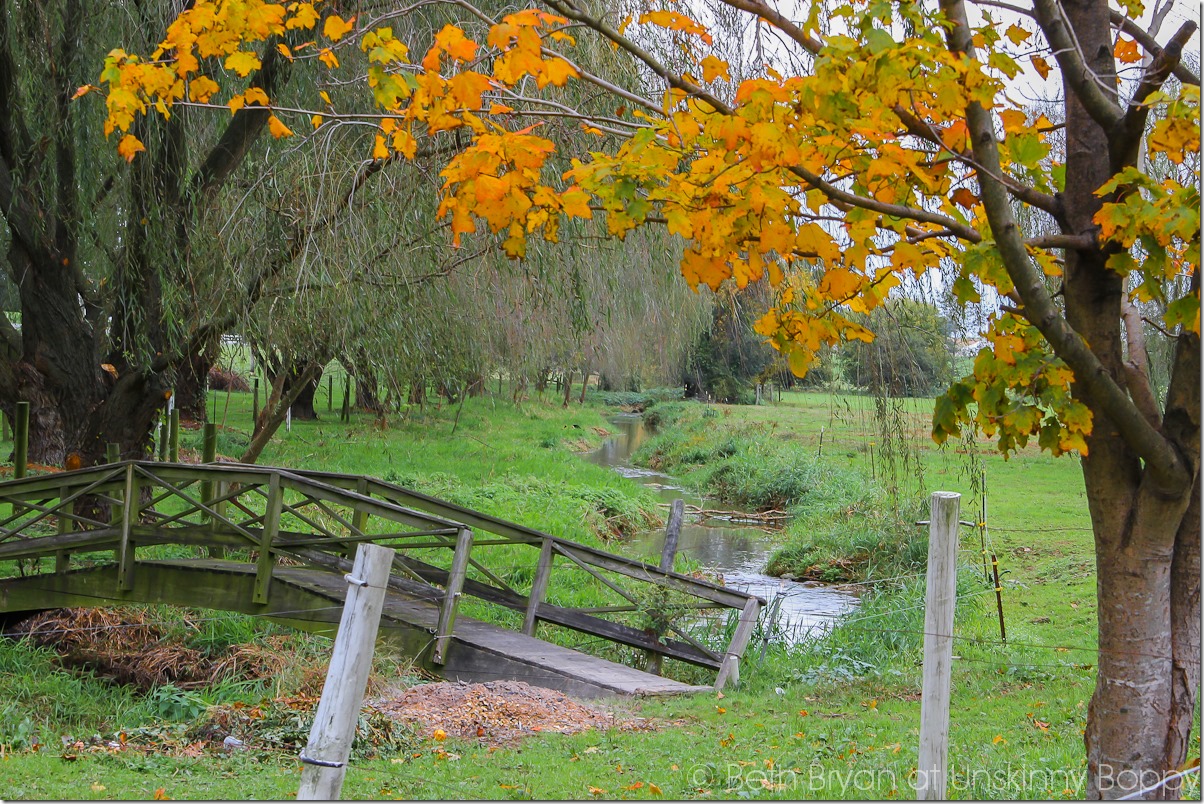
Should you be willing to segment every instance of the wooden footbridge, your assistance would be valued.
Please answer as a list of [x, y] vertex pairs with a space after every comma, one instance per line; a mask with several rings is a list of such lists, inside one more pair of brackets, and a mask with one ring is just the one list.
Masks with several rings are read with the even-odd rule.
[[[342, 474], [231, 464], [187, 465], [145, 461], [124, 462], [0, 483], [0, 618], [8, 619], [45, 609], [158, 603], [242, 612], [308, 630], [331, 631], [338, 622], [357, 543], [374, 541], [397, 550], [380, 630], [433, 671], [449, 678], [468, 680], [518, 679], [580, 695], [671, 694], [703, 689], [636, 669], [633, 665], [670, 659], [714, 671], [714, 689], [739, 679], [739, 663], [765, 602], [759, 598], [466, 509], [381, 480]], [[561, 630], [580, 650], [536, 638], [537, 628]], [[610, 658], [588, 654], [585, 646]]]

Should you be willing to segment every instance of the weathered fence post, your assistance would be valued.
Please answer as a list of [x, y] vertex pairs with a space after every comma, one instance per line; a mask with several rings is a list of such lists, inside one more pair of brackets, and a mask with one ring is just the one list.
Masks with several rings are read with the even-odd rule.
[[333, 374], [327, 376], [328, 384], [328, 412], [333, 411]]
[[351, 376], [347, 374], [345, 382], [344, 393], [340, 420], [344, 422], [350, 422]]
[[259, 418], [259, 378], [255, 377], [253, 383], [253, 405], [252, 428], [254, 430]]
[[26, 476], [27, 468], [30, 404], [27, 400], [16, 403], [16, 417], [14, 435], [14, 478], [18, 479]]
[[960, 495], [952, 492], [934, 492], [931, 497], [930, 529], [925, 612], [923, 672], [919, 752], [916, 787], [917, 800], [941, 800], [946, 798], [952, 650], [956, 591], [956, 566]]
[[359, 545], [351, 574], [346, 576], [349, 587], [324, 686], [306, 747], [300, 758], [304, 764], [297, 800], [335, 800], [339, 798], [370, 669], [394, 550], [365, 542]]
[[116, 463], [120, 461], [120, 445], [111, 442], [106, 445], [106, 462], [110, 464]]
[[267, 603], [272, 573], [275, 561], [271, 551], [271, 545], [278, 534], [283, 504], [283, 492], [278, 471], [270, 475], [266, 499], [266, 505], [258, 557], [253, 599], [254, 603]]
[[173, 463], [179, 463], [179, 442], [180, 416], [179, 409], [173, 407], [170, 412], [169, 423], [169, 460]]
[[[204, 464], [209, 465], [214, 463], [216, 459], [217, 426], [215, 422], [206, 422], [204, 426], [202, 458]], [[224, 508], [224, 504], [212, 502], [215, 498], [224, 495], [224, 484], [208, 480], [202, 482], [202, 501], [208, 506], [216, 511]], [[223, 558], [226, 550], [221, 546], [209, 546], [207, 550], [208, 555], [213, 558]], [[216, 533], [218, 529], [219, 518], [212, 514], [206, 514], [209, 526], [210, 533]]]
[[542, 544], [541, 550], [526, 609], [522, 631], [525, 635], [533, 636], [535, 632], [538, 610], [546, 592], [554, 559], [553, 548], [553, 542], [551, 538], [544, 538]]
[[760, 601], [754, 597], [747, 601], [740, 615], [736, 629], [723, 658], [714, 686], [715, 690], [722, 690], [729, 680], [734, 684], [739, 684], [739, 661], [750, 640], [759, 616]]
[[[684, 500], [678, 499], [672, 502], [670, 513], [666, 526], [665, 537], [659, 567], [662, 572], [672, 572], [673, 568], [684, 515]], [[649, 651], [647, 659], [647, 672], [657, 675], [661, 674], [663, 658], [661, 654]], [[663, 632], [655, 635], [658, 640], [663, 636]]]
[[445, 662], [447, 648], [453, 634], [458, 604], [466, 574], [472, 542], [472, 530], [463, 528], [458, 531], [453, 560], [444, 592], [444, 598], [439, 615], [432, 659], [434, 663], [441, 664]]
[[126, 469], [125, 485], [123, 494], [121, 534], [118, 552], [118, 589], [123, 591], [132, 589], [135, 558], [135, 544], [132, 538], [132, 528], [138, 522], [140, 503], [140, 490], [134, 464], [128, 463]]

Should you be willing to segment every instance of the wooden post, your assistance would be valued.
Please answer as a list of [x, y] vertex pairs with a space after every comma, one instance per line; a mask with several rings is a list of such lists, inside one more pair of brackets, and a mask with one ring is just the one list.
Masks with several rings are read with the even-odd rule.
[[[64, 536], [72, 531], [72, 520], [64, 514], [65, 508], [64, 500], [70, 496], [70, 486], [62, 486], [59, 491], [59, 513], [57, 519], [57, 533]], [[69, 568], [69, 552], [65, 549], [58, 549], [55, 553], [55, 574], [65, 574]]]
[[472, 530], [463, 528], [458, 532], [453, 560], [445, 588], [444, 598], [438, 621], [432, 661], [438, 664], [444, 664], [446, 656], [446, 651], [452, 637], [458, 604], [466, 574], [472, 542]]
[[[203, 433], [203, 452], [202, 459], [204, 464], [212, 464], [216, 462], [217, 425], [213, 422], [205, 422]], [[214, 498], [223, 495], [225, 491], [225, 484], [220, 482], [215, 485], [214, 481], [208, 480], [202, 482], [202, 501], [207, 505], [217, 511], [224, 510], [224, 503], [213, 503]], [[223, 546], [210, 546], [206, 551], [211, 558], [223, 558], [226, 554]], [[219, 519], [211, 515], [206, 514], [210, 533], [217, 533]]]
[[169, 436], [169, 459], [171, 463], [179, 463], [179, 444], [180, 416], [179, 409], [173, 407], [170, 413]]
[[14, 436], [14, 479], [26, 477], [28, 458], [28, 446], [30, 403], [26, 401], [16, 402], [16, 418]]
[[120, 462], [120, 447], [118, 444], [109, 442], [106, 446], [106, 462], [112, 464]]
[[[352, 519], [353, 536], [360, 535], [366, 530], [369, 514], [361, 508], [355, 507]], [[368, 480], [366, 477], [361, 476], [358, 480], [356, 486], [356, 492], [367, 497], [369, 493]], [[351, 558], [354, 549], [353, 544], [348, 544], [345, 549], [345, 554]]]
[[159, 462], [166, 462], [168, 453], [168, 422], [166, 412], [163, 413], [158, 430], [158, 458]]
[[270, 546], [278, 534], [282, 508], [283, 493], [280, 483], [280, 474], [274, 471], [270, 476], [266, 501], [266, 511], [260, 543], [253, 600], [257, 604], [267, 604], [274, 561]]
[[529, 636], [533, 636], [535, 631], [538, 608], [542, 603], [547, 588], [554, 559], [552, 538], [544, 538], [542, 545], [537, 567], [528, 601], [522, 632]]
[[757, 598], [751, 598], [745, 605], [740, 615], [736, 629], [721, 664], [714, 687], [717, 690], [722, 690], [729, 680], [734, 684], [739, 685], [739, 661], [751, 637], [759, 616], [760, 603]]
[[10, 419], [7, 413], [0, 412], [0, 427], [2, 427], [2, 437], [5, 442], [11, 439], [11, 426]]
[[995, 553], [990, 554], [997, 605], [998, 617], [1002, 642], [1006, 645], [1006, 632], [1001, 594], [1002, 589], [999, 577], [998, 566], [998, 562]]
[[960, 495], [952, 492], [936, 492], [931, 495], [930, 534], [927, 576], [922, 695], [921, 700], [919, 757], [916, 787], [917, 800], [941, 800], [946, 798], [952, 650], [952, 637], [956, 596], [956, 564]]
[[333, 411], [333, 375], [327, 375], [328, 384], [328, 412]]
[[340, 420], [344, 422], [349, 422], [350, 416], [351, 376], [347, 375], [345, 380], [344, 393]]
[[132, 589], [135, 558], [135, 545], [131, 538], [132, 525], [137, 522], [140, 502], [140, 491], [133, 462], [127, 466], [122, 508], [122, 529], [118, 554], [118, 590], [123, 591]]
[[[670, 513], [666, 526], [665, 537], [659, 567], [663, 572], [672, 572], [679, 538], [684, 515], [684, 500], [677, 499], [672, 502]], [[661, 675], [663, 655], [649, 651], [647, 658], [647, 672], [657, 675]], [[655, 637], [659, 640], [663, 633], [658, 633]]]
[[254, 430], [257, 423], [259, 415], [259, 378], [255, 377], [253, 383], [253, 406], [252, 429]]
[[322, 694], [318, 704], [308, 742], [300, 758], [304, 765], [296, 800], [335, 800], [339, 798], [370, 670], [394, 549], [366, 543], [359, 546], [351, 574], [346, 576], [349, 586]]

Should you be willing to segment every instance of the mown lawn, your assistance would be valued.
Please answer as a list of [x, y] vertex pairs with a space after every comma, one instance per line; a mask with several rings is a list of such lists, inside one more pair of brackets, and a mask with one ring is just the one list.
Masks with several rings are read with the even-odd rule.
[[[964, 528], [950, 748], [953, 798], [1081, 798], [1084, 763], [1082, 732], [1094, 679], [1094, 564], [1081, 476], [1076, 459], [1053, 459], [1029, 448], [1005, 461], [986, 443], [963, 441], [938, 448], [927, 438], [927, 400], [910, 400], [876, 418], [873, 398], [788, 393], [763, 408], [714, 406], [697, 445], [703, 452], [737, 433], [770, 461], [806, 456], [808, 477], [837, 479], [829, 496], [797, 508], [836, 529], [842, 498], [893, 500], [883, 489], [898, 486], [901, 513], [936, 489], [963, 493], [963, 520], [981, 521], [978, 479], [986, 474], [988, 538], [1002, 571], [1007, 644], [1001, 644], [993, 588], [982, 579], [979, 530]], [[923, 581], [911, 576], [896, 583], [870, 583], [862, 607], [826, 640], [790, 650], [752, 645], [739, 690], [666, 701], [622, 701], [616, 707], [663, 721], [658, 730], [536, 736], [517, 747], [491, 749], [471, 741], [417, 739], [403, 750], [351, 764], [343, 798], [673, 798], [912, 798], [918, 739]], [[521, 406], [483, 398], [381, 421], [358, 413], [345, 425], [319, 401], [322, 422], [297, 422], [268, 448], [260, 462], [384, 476], [563, 536], [623, 550], [613, 531], [646, 520], [656, 501], [645, 489], [580, 459], [578, 451], [601, 443], [612, 409], [592, 403], [563, 409], [552, 393]], [[145, 694], [57, 669], [47, 653], [9, 644], [0, 647], [0, 798], [147, 798], [156, 795], [195, 799], [286, 798], [295, 791], [300, 768], [292, 755], [275, 751], [207, 752], [197, 757], [67, 751], [59, 737], [165, 724]], [[249, 394], [218, 398], [219, 451], [236, 457], [250, 421]], [[808, 539], [809, 523], [800, 517], [781, 536], [784, 545]], [[279, 690], [231, 691], [249, 702]], [[188, 433], [182, 443], [199, 448], [199, 433]], [[683, 477], [705, 485], [705, 471]], [[31, 733], [47, 746], [29, 750]], [[1200, 755], [1198, 728], [1191, 755]], [[1184, 794], [1199, 796], [1194, 780]]]

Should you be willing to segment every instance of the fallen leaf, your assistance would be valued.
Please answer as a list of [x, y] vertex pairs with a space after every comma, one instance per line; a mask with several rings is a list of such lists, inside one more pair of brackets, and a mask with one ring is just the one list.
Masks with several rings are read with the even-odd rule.
[[171, 797], [165, 793], [165, 788], [159, 787], [154, 791], [153, 800], [160, 801], [171, 800]]
[[1007, 743], [1006, 739], [1000, 734], [994, 737], [992, 741], [993, 744]]
[[444, 741], [447, 737], [447, 733], [442, 729], [436, 729], [433, 733], [433, 738], [437, 741]]
[[653, 795], [662, 795], [662, 790], [659, 786], [654, 783], [649, 783], [649, 792]]
[[587, 787], [590, 795], [597, 796], [604, 794], [607, 790], [600, 788], [591, 785]]
[[632, 791], [641, 789], [644, 787], [644, 783], [642, 781], [638, 781], [622, 788], [627, 791]]

